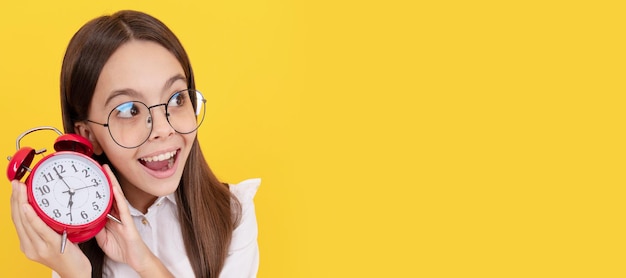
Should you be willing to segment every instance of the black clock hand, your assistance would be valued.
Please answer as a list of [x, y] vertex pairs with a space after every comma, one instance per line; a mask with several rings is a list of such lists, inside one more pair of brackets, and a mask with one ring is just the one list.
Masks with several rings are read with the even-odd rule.
[[[73, 190], [74, 191], [76, 191], [91, 187], [93, 187], [97, 186], [97, 184], [95, 185], [91, 185], [78, 188]], [[67, 192], [69, 191], [65, 191], [63, 193]]]
[[56, 168], [53, 168], [55, 172], [58, 176], [63, 182], [70, 191], [71, 189], [71, 188], [63, 178], [57, 170]]
[[68, 208], [70, 209], [70, 213], [71, 213], [71, 209], [73, 205], [73, 201], [72, 199], [75, 193], [75, 191], [70, 189], [69, 191], [64, 191], [67, 192], [68, 192], [70, 196], [68, 204]]
[[71, 190], [67, 191], [69, 193], [70, 197], [68, 202], [69, 212], [68, 214], [70, 218], [70, 224], [73, 220], [72, 213], [73, 200], [72, 200], [75, 193], [74, 190], [70, 189]]

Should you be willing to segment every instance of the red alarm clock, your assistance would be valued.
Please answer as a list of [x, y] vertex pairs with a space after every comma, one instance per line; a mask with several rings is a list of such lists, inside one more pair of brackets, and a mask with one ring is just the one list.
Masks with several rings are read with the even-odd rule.
[[[77, 244], [93, 237], [106, 225], [107, 216], [118, 222], [120, 221], [109, 215], [113, 202], [112, 186], [110, 179], [100, 164], [91, 158], [93, 152], [91, 143], [85, 138], [76, 134], [63, 134], [57, 129], [53, 127], [37, 127], [26, 131], [17, 138], [17, 151], [13, 157], [9, 157], [9, 162], [7, 174], [9, 180], [19, 180], [30, 170], [30, 174], [26, 179], [28, 201], [32, 206], [39, 217], [50, 227], [63, 236], [61, 252], [64, 251], [66, 238]], [[53, 130], [59, 135], [54, 144], [55, 152], [41, 158], [32, 169], [28, 168], [37, 154], [45, 153], [45, 149], [37, 151], [29, 147], [20, 147], [20, 140], [29, 133], [40, 130]]]

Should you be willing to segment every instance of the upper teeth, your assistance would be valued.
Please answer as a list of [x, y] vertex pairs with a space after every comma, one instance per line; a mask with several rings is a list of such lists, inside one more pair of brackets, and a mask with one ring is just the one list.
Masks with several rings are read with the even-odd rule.
[[160, 161], [166, 160], [172, 158], [176, 153], [176, 151], [172, 151], [172, 152], [165, 153], [150, 157], [146, 157], [142, 158], [141, 159], [147, 162]]

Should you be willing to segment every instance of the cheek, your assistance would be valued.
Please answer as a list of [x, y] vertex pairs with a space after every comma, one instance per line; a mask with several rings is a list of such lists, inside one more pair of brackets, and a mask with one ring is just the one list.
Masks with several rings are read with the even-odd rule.
[[136, 160], [134, 157], [135, 151], [123, 148], [116, 144], [109, 136], [108, 140], [101, 141], [101, 147], [103, 151], [114, 168], [115, 167], [118, 171], [129, 168]]
[[189, 153], [192, 147], [196, 140], [196, 132], [193, 132], [195, 133], [183, 135], [183, 137], [185, 142], [187, 154]]
[[195, 131], [193, 132], [188, 134], [184, 134], [182, 135], [187, 145], [192, 145], [196, 139], [197, 133], [197, 131]]
[[115, 169], [116, 177], [122, 186], [123, 188], [128, 181], [132, 180], [134, 176], [136, 177], [138, 162], [132, 156], [130, 151], [112, 151], [106, 152], [107, 153], [107, 157], [112, 167]]
[[185, 148], [181, 150], [181, 154], [179, 154], [179, 167], [183, 169], [186, 163], [189, 158], [193, 146], [196, 139], [195, 133], [192, 134], [188, 134], [184, 135], [183, 136], [185, 143]]

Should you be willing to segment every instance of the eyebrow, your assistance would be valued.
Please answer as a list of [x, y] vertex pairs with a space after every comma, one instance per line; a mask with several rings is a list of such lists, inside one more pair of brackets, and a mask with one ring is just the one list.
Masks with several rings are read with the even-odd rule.
[[105, 107], [115, 98], [121, 95], [124, 95], [134, 97], [138, 96], [139, 94], [138, 92], [132, 89], [119, 89], [121, 90], [116, 90], [111, 93], [107, 98], [104, 105]]
[[[138, 92], [133, 89], [127, 88], [126, 89], [122, 89], [113, 91], [107, 98], [105, 101], [105, 106], [106, 106], [115, 98], [121, 95], [127, 95], [125, 96], [135, 97], [135, 98], [140, 95]], [[176, 74], [168, 79], [165, 83], [163, 87], [163, 91], [165, 91], [171, 87], [176, 81], [181, 80], [186, 81], [186, 78], [181, 74]]]
[[167, 80], [163, 88], [163, 91], [165, 91], [171, 87], [176, 81], [181, 80], [186, 81], [186, 78], [181, 74], [176, 74]]

